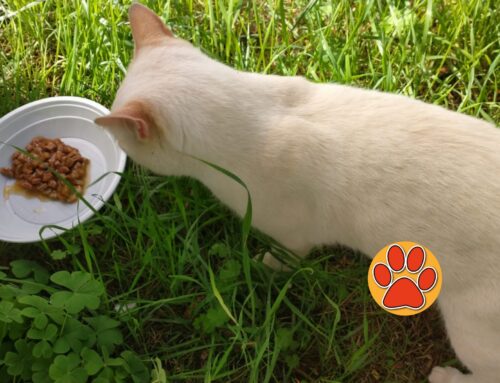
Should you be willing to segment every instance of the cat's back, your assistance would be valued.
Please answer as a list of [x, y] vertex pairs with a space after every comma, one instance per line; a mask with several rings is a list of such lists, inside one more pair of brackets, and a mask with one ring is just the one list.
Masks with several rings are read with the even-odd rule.
[[[494, 245], [500, 244], [500, 140], [500, 131], [494, 125], [479, 119], [406, 97], [392, 94], [335, 85], [319, 89], [316, 105], [320, 105], [324, 112], [317, 125], [322, 130], [335, 130], [335, 157], [332, 161], [332, 172], [328, 175], [334, 182], [343, 182], [344, 209], [356, 217], [351, 223], [351, 229], [360, 234], [372, 232], [374, 238], [391, 241], [385, 234], [387, 230], [384, 226], [390, 226], [391, 234], [406, 238], [410, 235], [422, 241], [441, 244], [448, 240], [455, 243], [465, 240], [464, 246], [477, 245], [486, 241]], [[377, 217], [378, 222], [375, 226], [370, 217]]]

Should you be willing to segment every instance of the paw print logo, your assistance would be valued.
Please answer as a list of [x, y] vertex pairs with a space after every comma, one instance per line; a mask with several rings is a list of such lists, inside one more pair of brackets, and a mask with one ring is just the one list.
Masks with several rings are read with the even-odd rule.
[[441, 289], [442, 277], [441, 269], [437, 260], [431, 252], [422, 246], [412, 242], [398, 242], [385, 247], [375, 256], [369, 269], [368, 284], [373, 297], [380, 306], [393, 314], [406, 316], [418, 314], [432, 305], [437, 298]]

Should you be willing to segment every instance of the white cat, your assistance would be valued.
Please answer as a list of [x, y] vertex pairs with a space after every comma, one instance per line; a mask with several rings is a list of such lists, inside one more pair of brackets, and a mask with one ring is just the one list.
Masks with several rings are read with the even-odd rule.
[[135, 44], [135, 55], [116, 97], [110, 115], [96, 119], [96, 123], [109, 129], [132, 159], [159, 174], [191, 176], [200, 180], [227, 205], [240, 215], [245, 213], [247, 197], [245, 190], [236, 182], [193, 158], [200, 158], [225, 168], [241, 177], [250, 190], [253, 204], [253, 225], [303, 257], [316, 245], [342, 243], [372, 256], [388, 243], [405, 240], [417, 242], [431, 249], [440, 261], [445, 276], [439, 303], [453, 347], [460, 359], [473, 373], [467, 376], [452, 368], [435, 367], [428, 380], [433, 383], [483, 383], [500, 382], [500, 131], [489, 123], [402, 96], [330, 84], [314, 84], [302, 78], [274, 76], [240, 72], [211, 59], [187, 42], [174, 36], [153, 12], [135, 3], [130, 9], [130, 21]]

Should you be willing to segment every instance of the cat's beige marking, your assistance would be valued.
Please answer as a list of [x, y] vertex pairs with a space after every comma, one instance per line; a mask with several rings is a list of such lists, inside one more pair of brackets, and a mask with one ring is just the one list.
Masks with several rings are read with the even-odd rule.
[[131, 101], [106, 116], [99, 117], [95, 119], [95, 123], [107, 127], [120, 127], [124, 128], [128, 127], [134, 129], [137, 134], [137, 137], [141, 140], [146, 140], [151, 138], [151, 135], [158, 131], [155, 127], [155, 124], [148, 107], [144, 102], [136, 101]]

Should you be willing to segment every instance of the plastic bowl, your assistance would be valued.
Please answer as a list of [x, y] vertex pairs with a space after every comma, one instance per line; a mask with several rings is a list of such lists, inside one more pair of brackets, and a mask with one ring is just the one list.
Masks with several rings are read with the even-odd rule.
[[[122, 151], [113, 137], [105, 130], [92, 122], [96, 117], [108, 114], [109, 110], [96, 102], [78, 97], [54, 97], [36, 101], [25, 105], [11, 112], [0, 119], [0, 167], [11, 167], [11, 155], [17, 150], [13, 146], [24, 148], [36, 135], [51, 138], [59, 138], [67, 144], [77, 148], [83, 156], [90, 160], [90, 171], [89, 184], [84, 194], [84, 199], [96, 210], [100, 209], [113, 193], [120, 180], [120, 176], [112, 172], [122, 172], [126, 162], [126, 154]], [[0, 240], [8, 242], [34, 242], [54, 237], [90, 218], [95, 213], [81, 201], [71, 204], [54, 201], [42, 200], [8, 192], [9, 188], [15, 181], [0, 175]]]

